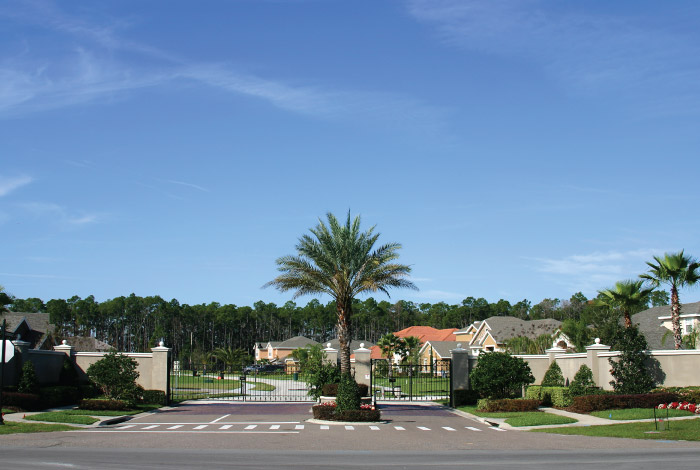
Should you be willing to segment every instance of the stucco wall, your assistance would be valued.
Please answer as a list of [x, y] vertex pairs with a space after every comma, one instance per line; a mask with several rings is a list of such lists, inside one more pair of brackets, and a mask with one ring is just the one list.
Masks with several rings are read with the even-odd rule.
[[[152, 389], [152, 376], [153, 358], [151, 353], [126, 353], [125, 355], [134, 359], [138, 365], [136, 370], [139, 372], [139, 377], [136, 382], [145, 389]], [[88, 352], [79, 352], [75, 354], [75, 360], [78, 367], [80, 376], [83, 380], [87, 380], [86, 373], [90, 365], [95, 363], [104, 357], [108, 353]]]

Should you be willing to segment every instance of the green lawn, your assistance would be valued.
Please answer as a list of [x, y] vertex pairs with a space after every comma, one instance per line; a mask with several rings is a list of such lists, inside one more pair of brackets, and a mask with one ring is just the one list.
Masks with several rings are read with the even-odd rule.
[[[273, 385], [261, 382], [248, 382], [248, 386], [246, 390], [251, 391], [273, 391], [277, 388]], [[251, 387], [252, 384], [252, 389]]]
[[475, 406], [463, 406], [456, 409], [485, 418], [506, 418], [505, 422], [513, 427], [552, 425], [574, 423], [578, 420], [566, 417], [538, 411], [526, 412], [489, 412], [477, 411]]
[[5, 421], [4, 425], [0, 426], [0, 435], [6, 434], [23, 433], [51, 432], [58, 431], [74, 430], [74, 427], [61, 424], [53, 424], [13, 422]]
[[[591, 412], [590, 415], [602, 418], [617, 420], [654, 419], [654, 410], [650, 408], [631, 408], [629, 409], [622, 409], [610, 410]], [[694, 414], [685, 410], [668, 410], [668, 416], [671, 417], [691, 416]], [[656, 410], [656, 417], [666, 418], [666, 410]]]
[[63, 413], [74, 415], [95, 416], [120, 416], [133, 415], [148, 411], [151, 411], [162, 407], [159, 405], [142, 404], [137, 406], [137, 409], [125, 411], [107, 410], [101, 410], [97, 411], [93, 410], [86, 410], [76, 409], [63, 411]]
[[655, 439], [696, 441], [700, 440], [700, 419], [688, 419], [690, 420], [669, 421], [670, 429], [667, 431], [661, 431], [657, 433], [653, 433], [655, 426], [653, 422], [631, 423], [625, 423], [619, 424], [561, 428], [551, 428], [536, 430], [532, 431], [572, 435], [579, 435], [603, 437], [613, 437], [643, 439]]
[[25, 420], [53, 422], [58, 423], [83, 424], [87, 425], [92, 424], [100, 420], [90, 416], [70, 414], [63, 411], [57, 412], [47, 412], [26, 416]]

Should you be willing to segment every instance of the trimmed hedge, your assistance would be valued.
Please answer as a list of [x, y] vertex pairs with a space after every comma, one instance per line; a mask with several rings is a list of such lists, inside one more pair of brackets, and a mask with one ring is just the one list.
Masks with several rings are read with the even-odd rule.
[[[331, 397], [336, 397], [338, 389], [338, 383], [333, 383], [331, 384], [327, 384], [323, 385], [322, 390], [322, 396]], [[360, 396], [365, 397], [369, 396], [369, 389], [368, 385], [364, 384], [357, 384]]]
[[674, 393], [667, 393], [632, 394], [628, 395], [605, 394], [587, 395], [573, 398], [572, 411], [583, 413], [589, 413], [595, 411], [601, 411], [611, 409], [642, 408], [653, 408], [657, 406], [661, 403], [670, 403], [678, 400], [678, 395]]
[[77, 404], [81, 397], [78, 387], [58, 385], [56, 386], [51, 386], [41, 387], [38, 394], [39, 394], [41, 405], [44, 409]]
[[495, 400], [487, 399], [482, 399], [478, 401], [477, 408], [479, 411], [494, 412], [514, 412], [537, 411], [541, 404], [541, 400], [529, 399], [499, 399]]
[[79, 405], [79, 409], [85, 410], [98, 411], [108, 410], [111, 411], [127, 411], [131, 409], [127, 403], [123, 401], [119, 400], [105, 400], [89, 399], [85, 399], [80, 401]]
[[571, 393], [568, 387], [553, 387], [533, 386], [529, 386], [526, 391], [525, 398], [529, 399], [540, 400], [543, 406], [553, 406], [563, 408], [571, 406], [573, 402]]
[[359, 422], [368, 422], [379, 421], [381, 418], [380, 410], [363, 409], [357, 410], [348, 410], [337, 412], [334, 406], [322, 405], [316, 405], [312, 407], [314, 419], [334, 421]]
[[33, 411], [42, 410], [39, 394], [31, 394], [15, 392], [2, 392], [2, 398], [3, 406], [11, 407], [27, 411]]
[[142, 393], [141, 402], [145, 404], [149, 404], [166, 405], [166, 395], [164, 391], [158, 390], [144, 390]]

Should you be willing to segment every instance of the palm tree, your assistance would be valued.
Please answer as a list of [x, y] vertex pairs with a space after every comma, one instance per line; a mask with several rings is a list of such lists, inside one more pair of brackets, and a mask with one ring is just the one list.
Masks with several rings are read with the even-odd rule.
[[655, 263], [651, 262], [646, 262], [650, 268], [648, 273], [640, 275], [641, 278], [650, 281], [655, 288], [664, 283], [669, 285], [671, 290], [671, 319], [675, 345], [675, 349], [681, 349], [683, 341], [680, 323], [681, 305], [679, 300], [678, 289], [696, 284], [700, 279], [700, 263], [692, 257], [684, 255], [684, 249], [677, 253], [665, 253], [663, 258], [654, 256]]
[[408, 359], [409, 364], [415, 364], [420, 348], [422, 344], [421, 340], [415, 336], [408, 336], [403, 338], [404, 348], [404, 352], [406, 359]]
[[620, 312], [624, 319], [625, 328], [629, 328], [632, 326], [631, 315], [647, 307], [653, 287], [643, 287], [644, 281], [626, 280], [617, 282], [613, 288], [598, 291], [600, 295], [596, 302], [597, 305], [604, 306]]
[[388, 294], [389, 287], [402, 287], [416, 289], [415, 285], [405, 278], [411, 271], [411, 267], [393, 262], [398, 258], [399, 243], [385, 244], [373, 249], [380, 234], [373, 234], [374, 226], [364, 232], [360, 232], [360, 216], [352, 219], [348, 210], [347, 220], [343, 226], [332, 213], [327, 214], [328, 226], [321, 219], [315, 228], [309, 229], [313, 236], [306, 234], [301, 237], [296, 245], [297, 255], [285, 256], [277, 259], [276, 263], [281, 274], [263, 287], [273, 286], [282, 291], [295, 290], [294, 298], [308, 294], [328, 294], [335, 300], [337, 317], [337, 332], [339, 340], [341, 374], [350, 374], [350, 353], [352, 305], [353, 299], [360, 294], [380, 291]]
[[399, 337], [392, 333], [387, 333], [378, 340], [377, 345], [382, 350], [382, 354], [386, 356], [391, 363], [393, 361], [395, 355], [403, 356], [406, 349], [406, 345], [404, 339]]

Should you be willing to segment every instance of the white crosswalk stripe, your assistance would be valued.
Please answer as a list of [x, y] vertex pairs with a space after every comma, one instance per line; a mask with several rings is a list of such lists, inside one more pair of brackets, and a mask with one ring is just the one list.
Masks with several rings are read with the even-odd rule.
[[227, 430], [231, 428], [233, 426], [231, 425], [223, 425], [218, 429], [223, 430]]
[[134, 425], [124, 425], [126, 426], [121, 426], [117, 428], [115, 428], [119, 430], [128, 429], [136, 426]]
[[355, 429], [354, 426], [348, 425], [346, 425], [345, 428], [347, 430], [353, 430]]
[[146, 430], [157, 428], [160, 426], [158, 425], [149, 425], [151, 426], [147, 426], [141, 429]]
[[442, 428], [446, 430], [447, 431], [456, 431], [455, 429], [451, 427], [447, 427], [443, 426]]
[[431, 429], [427, 427], [419, 426], [418, 425], [418, 429], [425, 431], [430, 431]]
[[166, 429], [171, 430], [173, 430], [178, 429], [184, 426], [182, 425], [173, 425], [175, 426], [171, 426]]
[[302, 430], [304, 429], [304, 425], [296, 425], [295, 428], [295, 430]]
[[272, 430], [276, 430], [280, 429], [280, 425], [271, 425], [269, 429]]
[[374, 425], [370, 426], [369, 425], [369, 429], [375, 431], [379, 430], [381, 429], [377, 426], [372, 426]]
[[244, 428], [246, 430], [251, 430], [256, 428], [258, 426], [256, 425], [249, 425]]
[[200, 425], [193, 428], [196, 430], [200, 430], [208, 427], [208, 425]]
[[480, 432], [483, 430], [473, 427], [468, 426], [466, 427], [464, 428], [466, 429], [470, 429], [468, 430]]
[[320, 428], [322, 430], [329, 430], [329, 426], [327, 425], [321, 425]]
[[395, 426], [394, 428], [399, 431], [405, 431], [405, 428], [401, 426]]
[[502, 429], [494, 426], [490, 426], [492, 427], [489, 427], [489, 429], [497, 431], [501, 431], [502, 432], [506, 430], [504, 429]]

